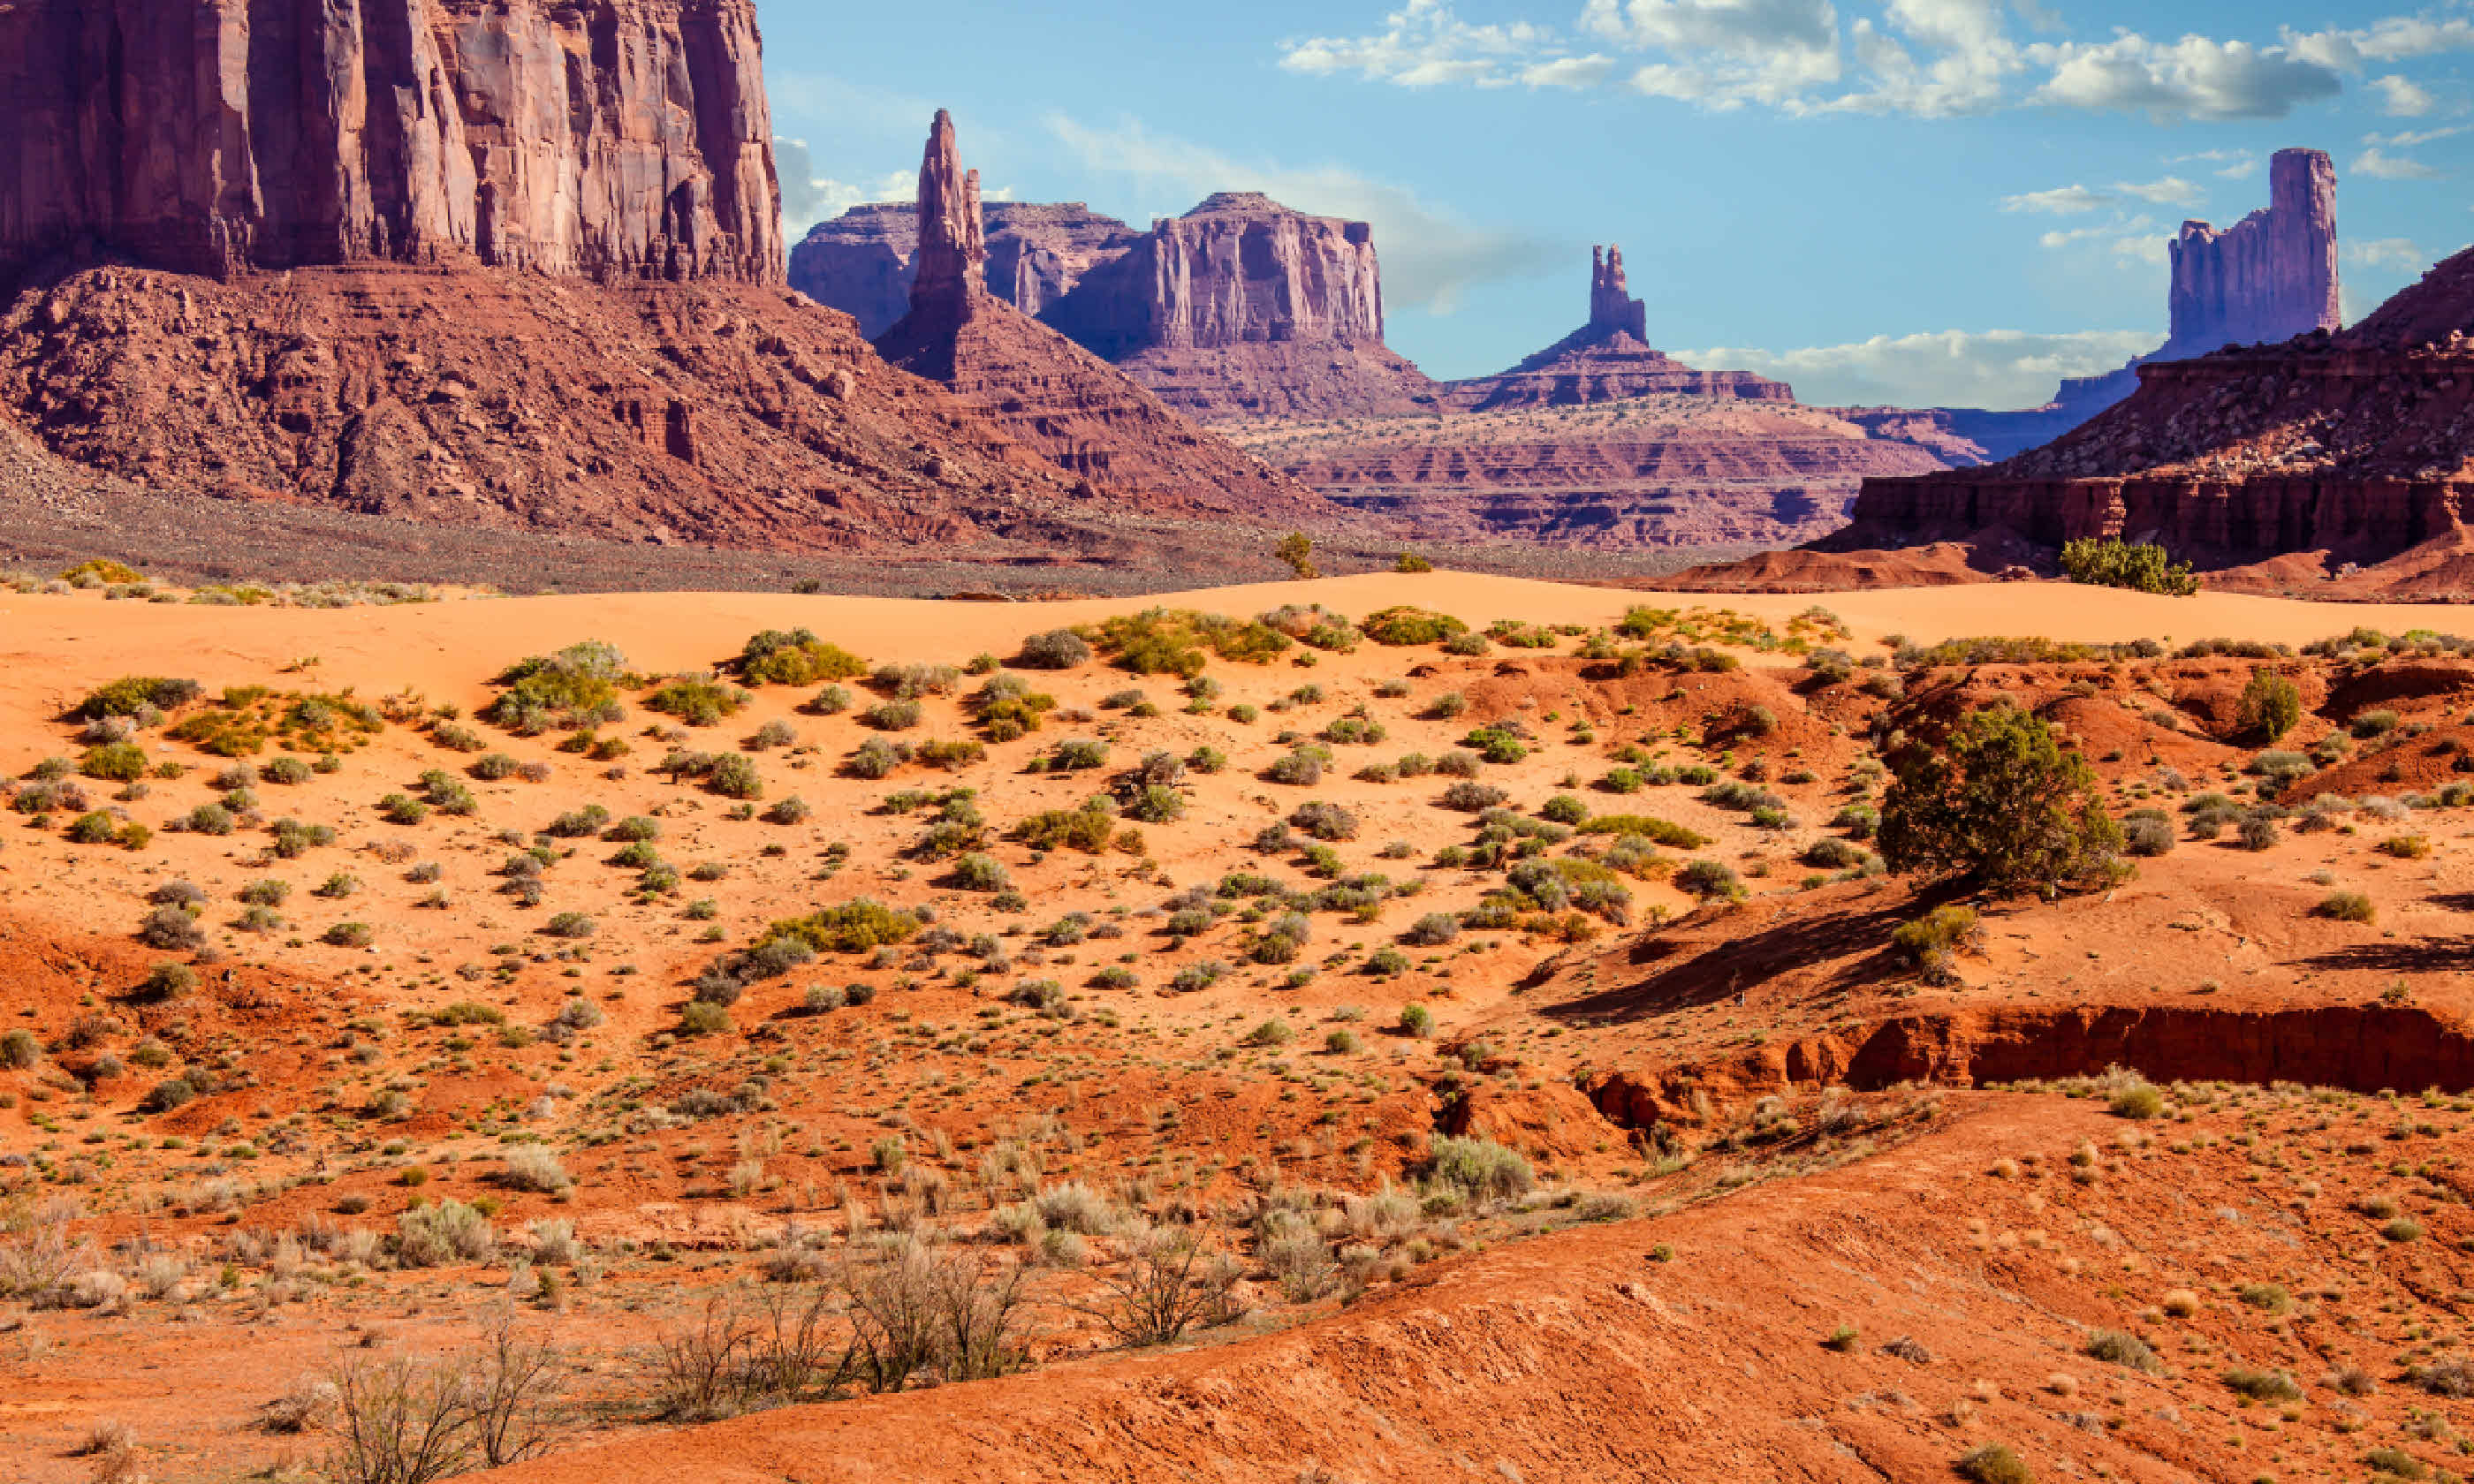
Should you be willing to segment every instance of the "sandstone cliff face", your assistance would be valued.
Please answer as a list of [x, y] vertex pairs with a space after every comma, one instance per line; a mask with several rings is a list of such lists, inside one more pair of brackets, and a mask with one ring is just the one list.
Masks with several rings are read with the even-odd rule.
[[2171, 337], [2158, 350], [2102, 375], [2063, 379], [2052, 403], [2015, 411], [1939, 409], [1961, 434], [1979, 445], [1988, 461], [2003, 460], [2059, 437], [2130, 396], [2138, 389], [2141, 365], [2207, 355], [2228, 344], [2275, 343], [2318, 329], [2335, 330], [2341, 323], [2335, 216], [2335, 171], [2328, 155], [2315, 150], [2289, 149], [2272, 157], [2270, 204], [2221, 233], [2205, 222], [2186, 222], [2171, 250], [2169, 299]]
[[2171, 360], [2205, 354], [2228, 344], [2275, 343], [2316, 329], [2335, 330], [2341, 326], [2335, 212], [2336, 172], [2329, 155], [2313, 149], [2278, 151], [2271, 161], [2271, 203], [2220, 233], [2205, 222], [2186, 222], [2171, 248], [2171, 337], [2156, 358]]
[[1378, 258], [1369, 225], [1304, 215], [1254, 192], [1215, 194], [1183, 217], [1159, 221], [1117, 257], [1091, 269], [1074, 289], [1042, 311], [1041, 319], [1091, 351], [1114, 362], [1182, 413], [1210, 421], [1405, 414], [1433, 404], [1434, 383], [1383, 344], [1384, 313]]
[[552, 0], [21, 0], [0, 18], [0, 284], [38, 268], [117, 257], [171, 271], [209, 275], [371, 260], [427, 262], [462, 255], [554, 275], [778, 281], [784, 272], [768, 114], [753, 0], [605, 0], [588, 7]]
[[1097, 269], [1044, 315], [1051, 324], [1091, 350], [1111, 360], [1145, 349], [1208, 348], [1291, 342], [1381, 344], [1384, 324], [1379, 268], [1368, 225], [1294, 213], [1256, 192], [1215, 194], [1182, 218], [1159, 220], [1122, 258]]

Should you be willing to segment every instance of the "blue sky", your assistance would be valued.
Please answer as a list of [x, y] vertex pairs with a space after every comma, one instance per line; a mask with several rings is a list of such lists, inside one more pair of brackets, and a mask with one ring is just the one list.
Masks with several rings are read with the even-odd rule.
[[1185, 210], [1213, 189], [1263, 189], [1295, 207], [1372, 221], [1385, 267], [1392, 344], [1440, 378], [1492, 371], [1555, 340], [1585, 319], [1589, 247], [1620, 241], [1656, 345], [1704, 363], [1788, 376], [1807, 400], [2014, 405], [2042, 400], [2058, 375], [2106, 369], [2163, 340], [2166, 241], [2186, 216], [2228, 225], [2266, 201], [2266, 156], [2281, 146], [2320, 147], [2337, 158], [2348, 318], [2361, 315], [2474, 236], [2474, 7], [2328, 3], [2041, 4], [2019, 0], [1273, 0], [1228, 7], [1128, 0], [856, 7], [760, 2], [777, 132], [805, 147], [785, 152], [786, 198], [794, 231], [857, 201], [907, 199], [929, 117], [946, 106], [992, 198], [1079, 201], [1140, 225]]

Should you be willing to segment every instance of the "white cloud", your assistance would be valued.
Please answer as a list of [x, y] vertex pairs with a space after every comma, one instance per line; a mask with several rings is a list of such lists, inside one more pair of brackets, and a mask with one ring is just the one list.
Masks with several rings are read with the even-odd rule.
[[2154, 348], [2160, 336], [2154, 331], [2121, 330], [2045, 335], [2006, 330], [1973, 332], [1953, 330], [1875, 338], [1853, 344], [1784, 350], [1727, 347], [1676, 351], [1678, 357], [1699, 367], [1749, 370], [1794, 383], [1800, 399], [1814, 405], [1951, 406], [2010, 408], [2041, 405], [2050, 398], [2060, 378], [2107, 372]]
[[1533, 87], [1587, 88], [1606, 83], [1619, 68], [1619, 63], [1611, 58], [1595, 54], [1581, 57], [1559, 58], [1531, 64], [1521, 69], [1519, 82]]
[[2384, 135], [2377, 132], [2367, 133], [2362, 139], [2366, 146], [2410, 149], [2465, 133], [2474, 129], [2474, 125], [2459, 125], [2422, 130], [2405, 131]]
[[2158, 180], [2145, 183], [2121, 183], [2115, 188], [2125, 195], [2152, 205], [2190, 205], [2198, 203], [2204, 197], [2204, 191], [2194, 183], [2176, 177], [2170, 176]]
[[2380, 180], [2437, 180], [2443, 173], [2419, 161], [2404, 156], [2391, 156], [2376, 146], [2365, 150], [2352, 161], [2350, 169], [2353, 173]]
[[2298, 59], [2345, 72], [2360, 72], [2369, 63], [2384, 63], [2453, 51], [2474, 50], [2474, 23], [2460, 17], [2435, 21], [2427, 17], [2386, 17], [2363, 29], [2296, 34], [2289, 30], [2282, 35], [2285, 45]]
[[2160, 121], [2182, 118], [2219, 120], [2281, 118], [2299, 104], [2338, 95], [2343, 86], [2334, 68], [2289, 55], [2282, 49], [2191, 36], [2167, 43], [2125, 33], [2105, 43], [2043, 43], [2028, 48], [2029, 58], [2051, 68], [2050, 78], [2031, 95], [2033, 101], [2096, 111], [2141, 112]]
[[870, 184], [847, 183], [816, 174], [808, 145], [804, 140], [776, 136], [774, 144], [786, 232], [796, 238], [814, 224], [839, 215], [857, 204], [881, 202], [907, 202], [916, 197], [916, 176], [909, 172], [891, 172]]
[[2417, 271], [2428, 265], [2431, 258], [2410, 239], [2389, 238], [2353, 242], [2346, 245], [2344, 251], [2348, 261], [2365, 268], [2396, 270], [2409, 273]]
[[2002, 209], [2007, 212], [2030, 212], [2046, 214], [2076, 214], [2091, 211], [2114, 203], [2117, 199], [2112, 193], [2076, 184], [2048, 190], [2009, 196], [2002, 199]]
[[[2018, 40], [2010, 33], [2014, 19], [2041, 34], [2061, 31], [2060, 17], [2025, 0], [1584, 0], [1570, 29], [1527, 20], [1481, 24], [1463, 21], [1447, 0], [1406, 0], [1368, 35], [1308, 37], [1281, 42], [1281, 66], [1307, 75], [1349, 75], [1409, 86], [1618, 87], [1720, 110], [1758, 105], [1795, 115], [1861, 111], [1935, 118], [1977, 114], [2022, 104], [2146, 114], [2160, 121], [2282, 118], [2306, 104], [2335, 97], [2370, 66], [2474, 47], [2474, 20], [2397, 15], [2363, 27], [2302, 33], [2282, 29], [2273, 42], [2187, 35], [2165, 40], [2120, 29], [2108, 40]], [[2433, 101], [2418, 83], [2391, 73], [2369, 82], [2398, 117], [2428, 109]]]
[[1087, 172], [1123, 177], [1160, 204], [1162, 214], [1184, 210], [1213, 191], [1257, 189], [1294, 209], [1370, 222], [1384, 269], [1385, 298], [1390, 304], [1446, 314], [1456, 310], [1464, 294], [1475, 285], [1534, 274], [1554, 265], [1562, 254], [1556, 243], [1473, 226], [1424, 202], [1407, 188], [1369, 179], [1340, 165], [1295, 166], [1237, 159], [1190, 141], [1152, 133], [1130, 120], [1106, 128], [1090, 127], [1062, 114], [1051, 114], [1046, 128]]
[[2119, 182], [2108, 188], [2096, 188], [2077, 184], [2004, 197], [2001, 203], [2003, 211], [2059, 215], [2082, 214], [2121, 203], [2126, 199], [2153, 205], [2193, 205], [2202, 200], [2205, 192], [2188, 180], [2170, 176], [2152, 182]]
[[2434, 106], [2434, 99], [2428, 90], [2400, 75], [2387, 75], [2372, 80], [2372, 86], [2381, 93], [2383, 110], [2390, 116], [2417, 117], [2428, 113]]
[[1308, 75], [1354, 73], [1366, 79], [1412, 86], [1428, 86], [1455, 82], [1500, 85], [1514, 75], [1509, 65], [1537, 52], [1551, 33], [1530, 24], [1472, 25], [1460, 21], [1445, 0], [1408, 0], [1402, 9], [1387, 13], [1382, 33], [1361, 37], [1318, 36], [1282, 43], [1281, 67]]

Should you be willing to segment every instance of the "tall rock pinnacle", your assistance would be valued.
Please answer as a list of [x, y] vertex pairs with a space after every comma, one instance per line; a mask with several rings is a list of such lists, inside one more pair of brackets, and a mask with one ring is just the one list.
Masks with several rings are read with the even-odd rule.
[[974, 318], [985, 298], [986, 250], [981, 205], [979, 173], [960, 171], [955, 127], [948, 110], [937, 110], [925, 149], [917, 194], [918, 240], [914, 263], [915, 276], [910, 299], [913, 314], [945, 325], [958, 325]]
[[2220, 233], [2207, 222], [2186, 222], [2171, 246], [2171, 339], [2155, 359], [2181, 359], [2206, 354], [2229, 343], [2280, 342], [2315, 329], [2341, 328], [2336, 223], [2336, 174], [2330, 156], [2317, 150], [2288, 149], [2272, 156], [2270, 204]]
[[1617, 245], [1610, 249], [1593, 248], [1589, 330], [1629, 335], [1635, 340], [1647, 345], [1644, 303], [1630, 297], [1621, 247]]

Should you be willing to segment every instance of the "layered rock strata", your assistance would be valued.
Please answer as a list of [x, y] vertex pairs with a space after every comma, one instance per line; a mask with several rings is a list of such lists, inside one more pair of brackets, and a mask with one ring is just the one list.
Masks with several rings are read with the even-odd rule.
[[[1143, 233], [1078, 204], [993, 203], [983, 208], [988, 292], [1118, 367], [1180, 413], [1204, 421], [1404, 415], [1433, 407], [1437, 389], [1411, 362], [1386, 347], [1380, 265], [1369, 225], [1298, 213], [1257, 193], [1222, 193]], [[906, 313], [918, 240], [913, 206], [866, 205], [814, 227], [791, 256], [790, 281], [805, 294], [854, 315], [873, 337]]]
[[206, 275], [377, 260], [433, 263], [458, 257], [560, 275], [780, 280], [784, 251], [753, 0], [609, 0], [587, 7], [546, 0], [19, 0], [0, 18], [0, 286], [36, 271], [110, 260]]

